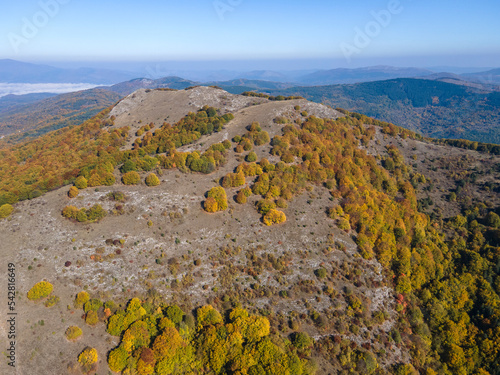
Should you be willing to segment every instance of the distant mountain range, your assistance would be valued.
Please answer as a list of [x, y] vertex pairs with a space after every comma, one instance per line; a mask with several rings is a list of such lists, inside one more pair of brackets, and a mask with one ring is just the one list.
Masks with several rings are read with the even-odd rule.
[[124, 72], [106, 69], [85, 68], [71, 69], [63, 69], [45, 65], [27, 63], [3, 58], [0, 62], [0, 82], [7, 83], [82, 83], [105, 84], [112, 84], [136, 78], [136, 74], [128, 72]]
[[464, 74], [461, 76], [472, 81], [476, 82], [480, 82], [486, 84], [490, 84], [500, 85], [500, 68], [496, 69], [492, 69], [484, 72]]
[[[211, 71], [204, 76], [199, 72], [192, 72], [186, 71], [182, 76], [196, 76], [195, 81], [204, 83], [213, 82], [241, 80], [277, 82], [290, 86], [305, 85], [318, 85], [347, 84], [401, 78], [426, 78], [431, 79], [436, 74], [448, 74], [460, 80], [481, 83], [487, 85], [500, 85], [500, 69], [496, 69], [480, 72], [459, 74], [441, 73], [434, 70], [408, 67], [378, 66], [349, 69], [341, 68], [326, 70], [304, 70], [288, 71], [258, 70], [246, 72]], [[6, 59], [2, 59], [0, 63], [0, 83], [91, 83], [99, 85], [110, 85], [133, 80], [142, 80], [157, 81], [154, 76], [161, 72], [154, 72], [147, 69], [141, 72], [130, 72], [111, 69], [87, 68], [67, 69], [54, 67], [47, 65], [35, 64]], [[169, 73], [163, 76], [172, 76], [179, 75]], [[232, 76], [232, 79], [223, 78]]]
[[[397, 68], [385, 66], [367, 68], [322, 70], [299, 76], [301, 72], [293, 72], [295, 81], [305, 82], [301, 85], [290, 81], [280, 81], [291, 77], [283, 73], [264, 70], [242, 73], [245, 78], [206, 82], [195, 81], [173, 76], [156, 79], [143, 78], [127, 79], [115, 84], [102, 86], [94, 89], [60, 95], [48, 94], [8, 95], [0, 98], [0, 136], [27, 131], [22, 137], [16, 136], [17, 140], [26, 136], [34, 136], [83, 121], [138, 89], [166, 88], [180, 90], [196, 85], [217, 86], [233, 94], [239, 94], [245, 91], [263, 92], [272, 95], [298, 95], [310, 100], [361, 113], [417, 131], [427, 136], [450, 138], [463, 138], [477, 141], [500, 143], [500, 68], [482, 72], [457, 74], [414, 68]], [[55, 78], [62, 80], [70, 76], [94, 77], [94, 82], [100, 80], [99, 75], [110, 72], [102, 70], [83, 69], [76, 71], [52, 68], [48, 66], [22, 63], [11, 60], [0, 60], [0, 77], [8, 75], [12, 81], [21, 76], [26, 82], [44, 73], [48, 82]], [[324, 82], [355, 82], [359, 80], [364, 81], [359, 83], [325, 85]], [[118, 79], [120, 73], [110, 73], [108, 80]], [[408, 79], [399, 76], [413, 76]]]
[[352, 69], [341, 69], [343, 68], [321, 71], [320, 71], [304, 76], [299, 79], [299, 82], [304, 84], [311, 85], [347, 84], [361, 82], [376, 81], [396, 78], [421, 77], [432, 74], [433, 74], [433, 71], [415, 68], [400, 68], [388, 66], [376, 66], [372, 67]]

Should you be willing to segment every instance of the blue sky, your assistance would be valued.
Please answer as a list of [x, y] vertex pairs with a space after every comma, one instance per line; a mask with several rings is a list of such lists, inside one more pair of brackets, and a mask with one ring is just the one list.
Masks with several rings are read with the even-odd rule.
[[[353, 1], [325, 0], [298, 1], [294, 0], [228, 0], [144, 1], [145, 5], [137, 1], [71, 0], [3, 1], [0, 6], [0, 58], [10, 58], [25, 61], [123, 61], [254, 60], [290, 59], [335, 61], [338, 66], [370, 65], [364, 62], [389, 63], [393, 60], [393, 65], [424, 65], [498, 66], [500, 59], [500, 2], [496, 0], [439, 0], [357, 0]], [[384, 14], [382, 22], [373, 14]], [[52, 4], [49, 8], [41, 4]]]

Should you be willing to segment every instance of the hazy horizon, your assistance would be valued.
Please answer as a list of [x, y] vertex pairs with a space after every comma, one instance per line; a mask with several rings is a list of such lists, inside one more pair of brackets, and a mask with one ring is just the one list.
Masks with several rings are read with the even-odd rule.
[[93, 0], [78, 2], [70, 0], [30, 0], [22, 2], [10, 2], [2, 5], [5, 14], [10, 16], [0, 24], [0, 57], [37, 63], [67, 64], [71, 62], [88, 65], [94, 63], [137, 66], [145, 62], [158, 62], [173, 65], [205, 64], [212, 67], [217, 61], [217, 69], [233, 69], [235, 61], [244, 70], [272, 69], [286, 61], [288, 70], [350, 68], [377, 65], [428, 67], [437, 66], [477, 67], [498, 66], [500, 38], [497, 16], [500, 12], [500, 3], [484, 0], [474, 2], [444, 0], [438, 3], [425, 0], [416, 2], [409, 0], [360, 0], [355, 3], [334, 3], [318, 1], [305, 4], [297, 0], [277, 0], [273, 2], [234, 0], [193, 1], [173, 4], [161, 1], [150, 1], [146, 5], [126, 0], [118, 6]]

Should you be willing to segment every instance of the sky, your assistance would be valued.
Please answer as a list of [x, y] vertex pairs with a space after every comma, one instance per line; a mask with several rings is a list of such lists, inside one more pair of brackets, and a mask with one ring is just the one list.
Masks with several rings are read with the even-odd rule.
[[288, 61], [290, 69], [352, 67], [381, 64], [401, 66], [432, 66], [439, 65], [496, 67], [500, 65], [500, 2], [496, 0], [353, 0], [308, 0], [190, 0], [180, 1], [162, 0], [140, 1], [120, 0], [39, 0], [5, 1], [0, 2], [0, 57], [29, 62], [66, 62], [71, 61], [85, 63], [106, 62], [177, 61], [181, 66], [185, 62], [220, 62], [219, 68], [230, 69], [234, 61], [261, 62], [259, 68], [271, 67], [272, 63]]

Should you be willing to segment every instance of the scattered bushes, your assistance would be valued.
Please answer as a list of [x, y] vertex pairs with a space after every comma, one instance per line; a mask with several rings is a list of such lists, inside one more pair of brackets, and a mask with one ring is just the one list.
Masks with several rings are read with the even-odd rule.
[[35, 301], [48, 296], [52, 293], [53, 289], [53, 285], [50, 283], [45, 281], [41, 281], [36, 284], [28, 291], [27, 295], [27, 299]]
[[62, 213], [63, 216], [69, 219], [73, 219], [79, 222], [96, 222], [100, 220], [106, 216], [107, 212], [103, 209], [101, 205], [95, 203], [91, 208], [87, 209], [83, 208], [79, 209], [76, 207], [71, 205], [63, 208]]

